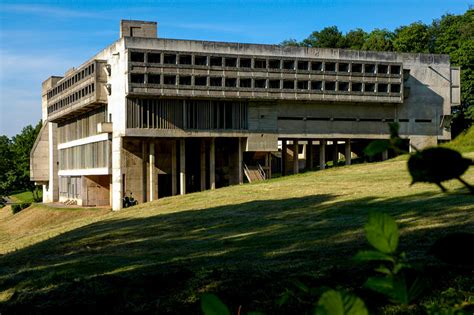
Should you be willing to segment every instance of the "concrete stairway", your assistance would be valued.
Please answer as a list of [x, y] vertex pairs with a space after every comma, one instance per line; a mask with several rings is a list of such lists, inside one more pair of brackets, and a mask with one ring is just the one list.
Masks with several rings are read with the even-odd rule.
[[248, 166], [244, 164], [244, 173], [247, 179], [250, 183], [257, 181], [262, 181], [266, 179], [265, 173], [260, 165], [254, 166]]

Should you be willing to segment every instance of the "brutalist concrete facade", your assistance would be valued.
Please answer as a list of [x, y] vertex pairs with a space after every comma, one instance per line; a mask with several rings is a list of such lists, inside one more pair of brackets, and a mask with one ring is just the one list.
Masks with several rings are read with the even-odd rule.
[[111, 205], [114, 210], [121, 209], [123, 196], [132, 194], [140, 203], [165, 196], [242, 183], [245, 177], [250, 181], [270, 177], [272, 172], [296, 173], [301, 169], [325, 169], [327, 160], [333, 160], [335, 165], [342, 155], [347, 165], [368, 140], [388, 137], [388, 122], [398, 122], [402, 136], [419, 148], [450, 139], [449, 127], [451, 107], [460, 102], [459, 69], [451, 66], [448, 56], [442, 55], [375, 52], [168, 39], [157, 38], [157, 28], [154, 22], [122, 21], [118, 40], [76, 69], [71, 69], [62, 77], [52, 76], [43, 83], [42, 105], [44, 126], [31, 154], [31, 179], [44, 186], [44, 202], [62, 201], [88, 205]]

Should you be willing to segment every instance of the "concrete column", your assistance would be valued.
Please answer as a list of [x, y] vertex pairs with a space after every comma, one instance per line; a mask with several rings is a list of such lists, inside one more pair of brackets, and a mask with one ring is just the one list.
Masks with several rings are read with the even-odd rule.
[[122, 209], [123, 187], [123, 180], [121, 160], [122, 160], [122, 137], [118, 135], [114, 135], [112, 139], [112, 210], [116, 211]]
[[272, 175], [271, 153], [269, 153], [271, 152], [267, 153], [265, 161], [265, 166], [266, 166], [268, 170], [267, 173], [267, 179], [271, 179]]
[[306, 150], [306, 164], [305, 166], [307, 170], [311, 170], [313, 167], [313, 147], [312, 140], [308, 140]]
[[183, 195], [186, 193], [186, 163], [185, 154], [186, 156], [185, 147], [185, 139], [180, 139], [180, 194]]
[[173, 196], [177, 194], [177, 142], [176, 140], [172, 140], [171, 156], [172, 172], [171, 170], [172, 176], [172, 194]]
[[145, 140], [141, 141], [142, 147], [142, 157], [141, 155], [142, 163], [142, 190], [141, 188], [142, 194], [142, 203], [147, 202], [147, 187], [148, 189], [147, 180], [147, 159], [148, 161], [146, 149], [147, 145]]
[[57, 133], [57, 123], [48, 123], [48, 131], [49, 153], [49, 180], [47, 190], [47, 194], [46, 198], [42, 198], [48, 202], [54, 202], [59, 201], [59, 189], [58, 162]]
[[326, 140], [320, 140], [319, 160], [320, 169], [322, 170], [326, 168]]
[[351, 165], [351, 140], [349, 139], [345, 141], [345, 164], [347, 165]]
[[151, 142], [149, 146], [149, 197], [149, 201], [153, 201], [155, 198], [154, 194], [155, 190], [156, 181], [155, 168], [155, 146], [153, 142]]
[[337, 140], [333, 140], [333, 166], [336, 167], [339, 159], [338, 145]]
[[284, 138], [282, 141], [282, 176], [287, 175], [287, 142]]
[[215, 138], [212, 138], [210, 141], [210, 146], [209, 167], [209, 171], [210, 189], [214, 189], [216, 188], [215, 177]]
[[388, 159], [388, 150], [384, 150], [382, 153], [382, 160], [384, 161]]
[[238, 138], [238, 153], [237, 151], [238, 156], [237, 160], [238, 166], [237, 164], [238, 178], [238, 182], [239, 184], [243, 184], [243, 156], [242, 143], [242, 139], [240, 138]]
[[200, 168], [201, 170], [200, 174], [201, 190], [202, 191], [206, 190], [206, 149], [205, 151], [206, 146], [205, 139], [201, 139], [200, 152]]
[[299, 154], [298, 145], [298, 140], [294, 140], [293, 143], [293, 174], [295, 174], [299, 173], [299, 161], [298, 152]]

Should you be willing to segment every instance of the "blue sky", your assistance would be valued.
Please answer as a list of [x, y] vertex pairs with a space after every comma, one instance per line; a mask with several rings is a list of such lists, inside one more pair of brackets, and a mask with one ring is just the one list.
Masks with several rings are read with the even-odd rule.
[[27, 124], [35, 124], [41, 119], [41, 81], [52, 75], [62, 75], [67, 69], [79, 65], [119, 38], [119, 19], [133, 19], [158, 21], [158, 37], [277, 44], [286, 39], [293, 38], [300, 40], [308, 36], [312, 31], [335, 25], [344, 32], [359, 27], [367, 31], [377, 28], [391, 29], [417, 21], [428, 23], [446, 13], [461, 14], [467, 10], [473, 0], [341, 0], [285, 1], [281, 0], [213, 1], [202, 0], [198, 1], [131, 1], [127, 0], [105, 1], [37, 1], [33, 2], [0, 0], [0, 135], [14, 136]]

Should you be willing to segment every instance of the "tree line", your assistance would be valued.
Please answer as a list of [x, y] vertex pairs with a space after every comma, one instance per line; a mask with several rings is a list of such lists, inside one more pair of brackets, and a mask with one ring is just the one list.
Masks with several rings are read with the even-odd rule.
[[27, 190], [31, 191], [35, 197], [35, 199], [39, 199], [38, 190], [34, 183], [30, 181], [30, 152], [42, 126], [41, 120], [36, 126], [29, 125], [23, 128], [21, 132], [10, 139], [10, 138], [4, 135], [0, 135], [0, 203], [2, 203], [3, 197], [10, 195], [16, 192], [21, 192]]
[[314, 31], [306, 38], [301, 41], [290, 39], [283, 41], [280, 45], [321, 48], [335, 48], [374, 51], [386, 51], [416, 53], [426, 53], [445, 54], [449, 55], [453, 65], [461, 67], [461, 106], [453, 109], [453, 118], [452, 131], [453, 137], [469, 127], [474, 119], [474, 9], [470, 8], [463, 14], [459, 15], [447, 14], [438, 19], [433, 20], [431, 24], [427, 24], [420, 22], [415, 22], [409, 25], [399, 27], [392, 31], [385, 29], [375, 29], [369, 33], [359, 28], [343, 33], [335, 26], [326, 27], [319, 31]]

